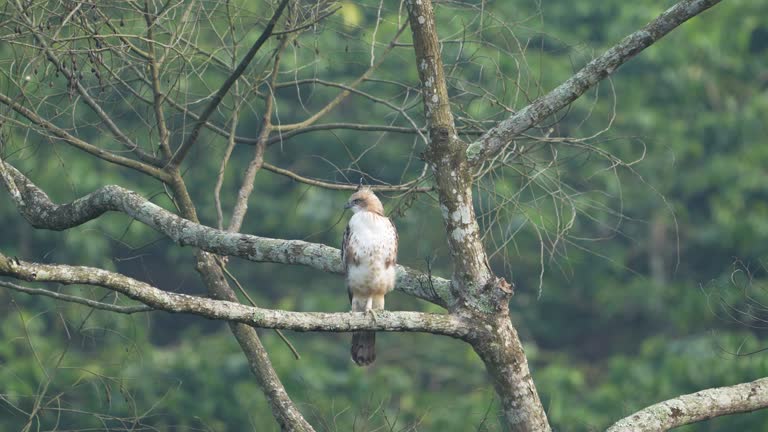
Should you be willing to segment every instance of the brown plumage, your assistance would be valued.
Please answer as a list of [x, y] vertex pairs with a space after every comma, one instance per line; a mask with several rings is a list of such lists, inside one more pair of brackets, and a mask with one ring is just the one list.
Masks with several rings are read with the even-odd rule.
[[[383, 214], [383, 206], [378, 198], [368, 187], [360, 187], [350, 198], [345, 207], [352, 210], [353, 214], [344, 233], [341, 252], [342, 261], [344, 265], [346, 283], [352, 312], [372, 312], [384, 309], [384, 296], [394, 288], [398, 240], [397, 233], [394, 224]], [[371, 364], [375, 359], [375, 331], [353, 332], [351, 354], [356, 364], [363, 366]]]

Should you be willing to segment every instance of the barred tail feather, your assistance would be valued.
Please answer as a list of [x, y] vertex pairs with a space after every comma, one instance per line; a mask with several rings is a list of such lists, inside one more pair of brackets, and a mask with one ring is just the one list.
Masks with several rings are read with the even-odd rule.
[[371, 331], [365, 331], [363, 332], [355, 332], [352, 337], [351, 354], [353, 361], [359, 366], [367, 366], [371, 364], [375, 361], [375, 332]]

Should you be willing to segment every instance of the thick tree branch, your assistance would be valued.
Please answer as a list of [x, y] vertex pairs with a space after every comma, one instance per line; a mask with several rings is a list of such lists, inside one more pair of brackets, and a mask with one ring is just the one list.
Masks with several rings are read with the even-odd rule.
[[472, 189], [472, 173], [466, 157], [466, 144], [458, 137], [451, 108], [433, 9], [431, 0], [409, 1], [409, 20], [413, 38], [417, 69], [422, 86], [422, 95], [430, 136], [426, 159], [433, 169], [440, 201], [440, 206], [454, 268], [451, 287], [457, 300], [457, 308], [476, 317], [481, 326], [489, 328], [488, 336], [472, 340], [472, 346], [484, 362], [502, 404], [508, 428], [515, 431], [544, 432], [550, 430], [546, 414], [540, 400], [530, 373], [522, 344], [510, 320], [508, 306], [512, 291], [509, 284], [492, 274], [481, 238], [474, 207]]
[[[274, 368], [255, 328], [243, 323], [230, 321], [229, 326], [248, 362], [250, 368], [269, 403], [273, 415], [282, 431], [310, 432], [314, 431], [290, 398]], [[208, 290], [215, 298], [240, 304], [234, 292], [225, 279], [223, 269], [214, 255], [203, 251], [198, 251], [197, 258], [197, 269]]]
[[467, 148], [467, 154], [470, 164], [477, 165], [499, 153], [511, 140], [577, 99], [588, 90], [612, 73], [620, 66], [673, 30], [686, 21], [719, 3], [722, 0], [683, 0], [673, 6], [642, 28], [626, 37], [620, 42], [592, 61], [565, 82], [496, 126], [479, 138]]
[[482, 289], [492, 277], [482, 242], [473, 206], [471, 171], [467, 165], [464, 153], [466, 146], [458, 137], [450, 104], [436, 28], [434, 13], [431, 0], [410, 3], [409, 19], [413, 37], [417, 69], [422, 86], [422, 97], [430, 135], [430, 140], [425, 157], [434, 174], [449, 248], [454, 266], [453, 281], [454, 296], [462, 298], [462, 302], [471, 302], [482, 297], [473, 295]]
[[282, 14], [289, 1], [290, 0], [282, 0], [280, 3], [260, 36], [250, 49], [237, 67], [218, 90], [195, 123], [190, 133], [171, 159], [170, 164], [174, 166], [178, 166], [188, 153], [196, 141], [202, 128], [228, 92], [237, 79], [241, 76], [256, 54], [271, 35], [278, 20]]
[[[59, 231], [83, 224], [109, 211], [121, 212], [149, 226], [183, 246], [193, 246], [218, 255], [236, 256], [255, 262], [267, 262], [305, 265], [325, 272], [341, 274], [342, 270], [339, 250], [325, 245], [297, 240], [276, 239], [228, 232], [198, 224], [182, 218], [150, 202], [136, 193], [117, 186], [105, 186], [68, 204], [57, 205], [40, 189], [11, 165], [0, 160], [0, 177], [22, 216], [34, 227]], [[444, 307], [449, 306], [453, 301], [449, 289], [450, 281], [436, 277], [431, 277], [412, 269], [398, 266], [397, 289]]]
[[685, 425], [731, 414], [750, 412], [768, 407], [768, 378], [763, 378], [758, 380], [727, 387], [713, 388], [667, 400], [647, 407], [617, 422], [609, 428], [607, 432], [642, 432], [665, 431]]
[[7, 257], [0, 252], [0, 275], [32, 282], [54, 282], [66, 284], [80, 284], [97, 286], [116, 291], [155, 309], [176, 313], [188, 313], [212, 319], [241, 323], [260, 328], [283, 329], [298, 331], [347, 332], [362, 330], [424, 332], [449, 336], [462, 339], [479, 330], [458, 316], [415, 312], [379, 312], [374, 319], [370, 314], [349, 312], [341, 313], [297, 312], [267, 309], [249, 306], [234, 302], [167, 292], [145, 283], [120, 274], [93, 267], [44, 264], [28, 262]]

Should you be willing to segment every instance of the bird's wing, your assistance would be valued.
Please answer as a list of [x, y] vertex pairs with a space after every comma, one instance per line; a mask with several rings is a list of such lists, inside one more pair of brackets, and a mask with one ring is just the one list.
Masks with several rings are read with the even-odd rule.
[[[346, 275], [348, 271], [348, 265], [350, 261], [355, 259], [355, 253], [354, 248], [350, 241], [352, 236], [351, 231], [349, 224], [348, 224], [344, 232], [342, 240], [341, 253], [341, 259], [343, 267], [344, 273]], [[350, 304], [352, 301], [352, 293], [348, 286], [347, 288]]]
[[341, 247], [341, 259], [343, 267], [344, 272], [346, 275], [348, 268], [348, 260], [351, 252], [353, 252], [350, 246], [350, 242], [351, 232], [349, 224], [348, 224], [343, 234], [342, 242]]
[[391, 245], [385, 257], [385, 266], [390, 267], [396, 264], [397, 258], [399, 238], [397, 230], [394, 224], [391, 219], [387, 219], [390, 225], [390, 231], [388, 235]]

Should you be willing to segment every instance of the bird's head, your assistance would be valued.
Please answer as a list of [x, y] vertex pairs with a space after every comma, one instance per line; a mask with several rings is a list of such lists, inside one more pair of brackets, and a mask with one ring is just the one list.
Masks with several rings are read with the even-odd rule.
[[384, 215], [382, 203], [369, 187], [364, 186], [358, 188], [355, 193], [352, 194], [345, 206], [345, 209], [351, 209], [355, 213], [366, 211], [375, 213], [383, 216]]

